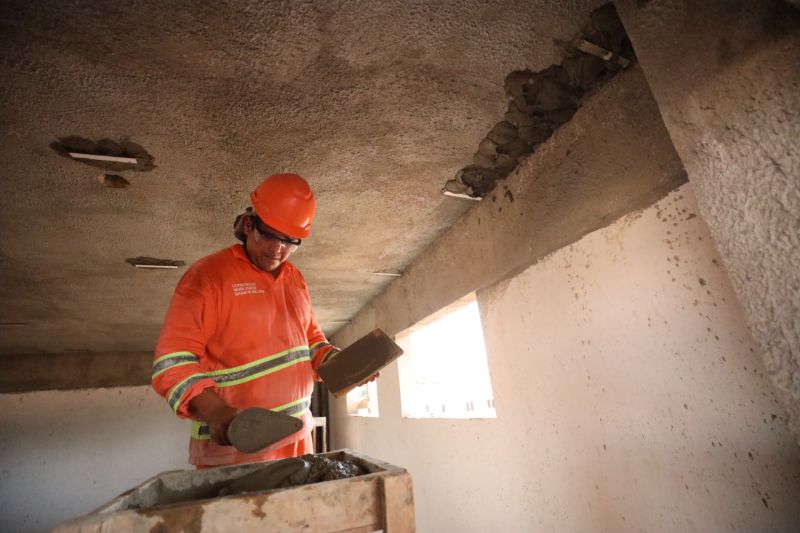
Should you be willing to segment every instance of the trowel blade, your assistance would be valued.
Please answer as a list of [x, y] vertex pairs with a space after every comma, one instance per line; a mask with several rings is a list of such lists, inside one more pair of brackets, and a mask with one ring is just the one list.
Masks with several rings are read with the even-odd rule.
[[329, 390], [337, 398], [341, 397], [400, 356], [404, 352], [391, 338], [378, 328], [361, 338], [321, 365], [318, 369], [318, 373]]
[[299, 418], [257, 407], [252, 407], [239, 412], [228, 427], [228, 437], [233, 446], [238, 450], [245, 453], [255, 453], [301, 430], [304, 424]]

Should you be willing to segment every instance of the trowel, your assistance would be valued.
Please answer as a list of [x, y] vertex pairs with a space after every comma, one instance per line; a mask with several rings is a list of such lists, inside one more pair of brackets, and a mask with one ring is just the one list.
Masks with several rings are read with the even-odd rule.
[[387, 365], [403, 354], [403, 350], [388, 336], [379, 327], [361, 338], [321, 365], [318, 369], [318, 373], [334, 397], [341, 397]]
[[257, 407], [252, 407], [242, 411], [235, 416], [227, 431], [228, 438], [232, 445], [238, 450], [245, 453], [255, 453], [301, 430], [303, 426], [302, 420], [292, 416]]

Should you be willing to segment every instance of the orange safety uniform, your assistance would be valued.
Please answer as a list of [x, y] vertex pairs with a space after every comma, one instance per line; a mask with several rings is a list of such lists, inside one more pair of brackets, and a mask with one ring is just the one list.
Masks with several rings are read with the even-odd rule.
[[310, 436], [314, 424], [310, 409], [314, 378], [320, 380], [315, 369], [338, 350], [327, 341], [313, 313], [306, 283], [299, 270], [288, 261], [283, 264], [277, 277], [259, 269], [251, 263], [243, 246], [237, 244], [206, 257], [191, 265], [177, 286], [156, 348], [152, 379], [153, 388], [165, 398], [175, 413], [182, 418], [190, 418], [188, 403], [205, 389], [212, 388], [227, 403], [237, 409], [259, 406], [301, 418], [303, 422], [302, 430], [253, 455], [239, 452], [233, 447], [216, 445], [210, 438], [207, 424], [193, 420], [189, 463], [199, 466], [223, 465], [275, 459], [313, 453]]

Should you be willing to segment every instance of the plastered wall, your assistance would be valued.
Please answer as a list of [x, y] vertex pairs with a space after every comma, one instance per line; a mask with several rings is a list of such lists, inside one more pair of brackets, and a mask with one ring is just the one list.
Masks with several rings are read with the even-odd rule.
[[685, 184], [655, 205], [588, 235], [508, 280], [478, 292], [498, 415], [497, 420], [402, 420], [396, 364], [387, 368], [379, 380], [380, 418], [347, 417], [343, 400], [332, 404], [333, 446], [351, 447], [408, 468], [413, 477], [419, 531], [795, 531], [800, 518], [800, 452], [786, 426], [787, 417], [768, 379], [703, 218], [699, 217], [691, 186]]
[[781, 0], [746, 2], [735, 0], [621, 0], [616, 3], [671, 138], [697, 194], [700, 212], [708, 223], [769, 374], [791, 416], [790, 426], [800, 444], [800, 142], [800, 6]]
[[172, 415], [167, 404], [147, 386], [69, 391], [53, 391], [0, 395], [0, 532], [45, 531], [57, 523], [89, 512], [118, 495], [162, 471], [188, 468], [188, 424]]

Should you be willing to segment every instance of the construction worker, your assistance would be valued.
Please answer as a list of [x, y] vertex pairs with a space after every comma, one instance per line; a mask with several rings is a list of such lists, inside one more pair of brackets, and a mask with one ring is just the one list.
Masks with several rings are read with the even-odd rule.
[[[327, 341], [314, 315], [306, 283], [299, 270], [287, 260], [309, 233], [315, 210], [315, 198], [307, 182], [297, 174], [278, 174], [266, 178], [250, 195], [252, 206], [236, 219], [233, 232], [242, 242], [203, 258], [190, 266], [176, 288], [155, 351], [152, 381], [153, 388], [164, 397], [178, 417], [193, 419], [189, 462], [199, 468], [276, 459], [313, 453], [311, 435], [314, 424], [309, 408], [317, 367], [338, 350]], [[226, 430], [239, 410], [255, 406], [299, 417], [303, 422], [302, 430], [255, 454], [241, 453], [230, 445]]]

